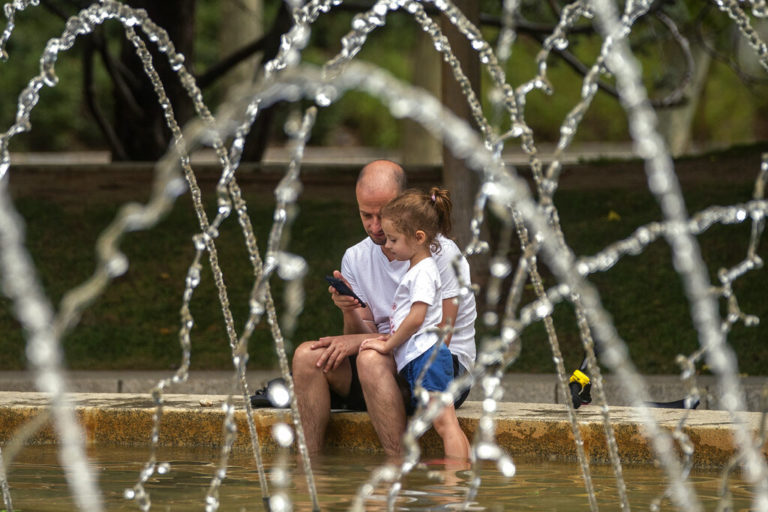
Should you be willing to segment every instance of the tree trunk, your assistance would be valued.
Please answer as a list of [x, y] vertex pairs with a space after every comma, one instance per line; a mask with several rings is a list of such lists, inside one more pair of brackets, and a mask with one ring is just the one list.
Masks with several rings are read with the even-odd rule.
[[[403, 119], [402, 124], [402, 162], [405, 167], [440, 164], [442, 158], [442, 143], [417, 122], [409, 119]], [[441, 93], [441, 55], [436, 51], [431, 36], [420, 30], [412, 64], [412, 85], [420, 87], [438, 97]]]
[[[155, 161], [165, 153], [171, 141], [170, 133], [166, 126], [162, 110], [150, 80], [145, 73], [141, 62], [132, 43], [125, 38], [122, 43], [120, 59], [128, 90], [114, 89], [115, 132], [124, 145], [127, 160]], [[185, 63], [189, 67], [193, 61], [193, 53], [195, 34], [195, 0], [131, 0], [126, 3], [136, 8], [144, 8], [155, 23], [166, 30], [177, 51], [185, 56]], [[161, 79], [178, 123], [183, 126], [194, 114], [193, 105], [177, 76], [170, 66], [165, 55], [158, 52], [155, 44], [143, 37], [153, 57], [153, 64]]]
[[[243, 154], [243, 161], [259, 162], [261, 161], [272, 133], [272, 126], [275, 112], [281, 105], [276, 103], [260, 111], [250, 132], [246, 138]], [[265, 37], [265, 43], [261, 66], [275, 57], [279, 51], [281, 36], [290, 30], [292, 23], [292, 16], [285, 2], [280, 2], [280, 7], [274, 21]]]
[[[262, 0], [241, 0], [237, 2], [222, 2], [221, 7], [220, 44], [220, 56], [224, 58], [257, 39], [263, 34], [263, 9]], [[256, 54], [242, 61], [222, 78], [221, 84], [228, 94], [241, 85], [252, 83], [255, 78], [261, 58], [260, 54]]]
[[[464, 161], [454, 156], [449, 147], [443, 146], [443, 182], [452, 195], [453, 205], [454, 236], [460, 248], [464, 249], [471, 239], [470, 220], [473, 214], [475, 197], [479, 187], [479, 178], [475, 171], [468, 169]], [[454, 27], [446, 17], [442, 15], [441, 22], [442, 28], [454, 53], [461, 63], [463, 71], [470, 81], [472, 88], [479, 97], [480, 87], [480, 64], [477, 52], [471, 48], [470, 42]], [[452, 73], [450, 66], [443, 62], [442, 69], [442, 100], [445, 106], [462, 118], [473, 124], [471, 112], [467, 100]], [[471, 22], [478, 26], [480, 10], [478, 0], [456, 0], [455, 4]], [[487, 273], [487, 254], [470, 258], [473, 282], [479, 282]]]
[[709, 52], [701, 46], [695, 46], [692, 50], [694, 64], [693, 77], [686, 93], [689, 100], [684, 105], [658, 111], [657, 115], [659, 123], [659, 129], [666, 142], [670, 152], [673, 157], [681, 156], [690, 150], [692, 145], [692, 130], [694, 117], [700, 102], [701, 95], [708, 77], [711, 60]]

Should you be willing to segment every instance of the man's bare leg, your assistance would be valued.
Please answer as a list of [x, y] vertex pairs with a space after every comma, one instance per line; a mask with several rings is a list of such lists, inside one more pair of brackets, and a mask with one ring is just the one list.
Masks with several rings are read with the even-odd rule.
[[345, 360], [337, 369], [326, 373], [315, 365], [322, 351], [310, 348], [314, 342], [305, 342], [296, 349], [292, 363], [294, 387], [306, 443], [309, 454], [314, 455], [321, 452], [324, 441], [325, 432], [330, 416], [330, 388], [343, 396], [348, 394], [350, 388], [352, 376], [349, 359]]
[[400, 456], [402, 452], [401, 439], [406, 427], [406, 415], [402, 395], [396, 380], [396, 367], [393, 357], [389, 355], [384, 355], [374, 350], [364, 350], [358, 354], [356, 361], [358, 373], [365, 400], [368, 413], [384, 450], [389, 456]]

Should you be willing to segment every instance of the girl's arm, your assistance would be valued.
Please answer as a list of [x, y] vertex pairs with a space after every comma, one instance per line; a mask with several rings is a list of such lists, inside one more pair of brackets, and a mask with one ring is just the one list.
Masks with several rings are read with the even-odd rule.
[[428, 306], [425, 302], [414, 302], [411, 306], [410, 311], [394, 334], [385, 339], [382, 337], [365, 340], [360, 346], [360, 350], [368, 349], [372, 349], [384, 354], [392, 353], [394, 349], [406, 342], [413, 334], [417, 332], [426, 317]]

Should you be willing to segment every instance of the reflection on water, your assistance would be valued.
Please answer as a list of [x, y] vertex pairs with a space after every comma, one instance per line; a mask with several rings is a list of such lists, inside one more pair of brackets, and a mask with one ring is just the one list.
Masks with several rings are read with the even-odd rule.
[[[577, 464], [516, 459], [517, 473], [513, 479], [505, 479], [491, 463], [482, 471], [483, 486], [469, 510], [525, 510], [548, 511], [583, 510], [588, 508], [587, 497]], [[56, 455], [56, 446], [26, 447], [12, 463], [8, 473], [14, 505], [20, 511], [51, 511], [74, 510], [74, 506]], [[164, 511], [199, 510], [215, 470], [218, 451], [201, 449], [161, 449], [157, 460], [171, 462], [171, 471], [165, 475], [154, 475], [146, 485], [151, 492], [153, 510]], [[419, 511], [457, 510], [468, 486], [468, 472], [448, 468], [438, 462], [420, 467], [406, 478], [398, 503], [398, 510]], [[373, 470], [384, 462], [382, 456], [336, 453], [317, 459], [314, 465], [317, 488], [322, 511], [347, 511], [358, 488]], [[145, 461], [146, 448], [108, 448], [100, 447], [98, 451], [90, 450], [89, 457], [97, 472], [107, 511], [136, 511], [136, 504], [123, 498], [124, 490], [133, 486], [136, 475]], [[247, 452], [234, 453], [221, 492], [221, 511], [264, 511], [255, 464]], [[663, 479], [660, 472], [652, 467], [627, 465], [623, 469], [633, 510], [648, 510], [651, 503], [661, 492]], [[620, 506], [612, 471], [608, 466], [592, 466], [592, 476], [600, 509], [619, 510]], [[720, 480], [717, 471], [693, 471], [691, 479], [706, 510], [715, 511]], [[313, 505], [298, 466], [294, 461], [289, 469], [294, 473], [290, 491], [296, 511], [310, 511]], [[734, 500], [734, 511], [749, 511], [751, 494], [742, 482], [736, 481], [730, 485]], [[366, 504], [366, 510], [386, 510], [385, 490], [381, 489]], [[272, 462], [268, 457], [265, 462], [268, 471]], [[668, 503], [661, 510], [673, 508]]]

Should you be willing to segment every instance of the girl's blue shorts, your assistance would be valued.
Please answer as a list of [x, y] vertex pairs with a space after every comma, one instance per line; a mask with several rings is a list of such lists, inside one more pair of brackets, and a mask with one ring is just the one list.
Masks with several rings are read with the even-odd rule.
[[[428, 368], [421, 384], [424, 389], [428, 391], [445, 391], [454, 377], [454, 363], [452, 355], [449, 349], [444, 343], [440, 343], [440, 347], [437, 355], [432, 363]], [[407, 382], [411, 390], [415, 389], [416, 382], [424, 367], [428, 362], [435, 348], [431, 348], [407, 364], [399, 373]], [[417, 398], [411, 392], [411, 407], [417, 406]]]

